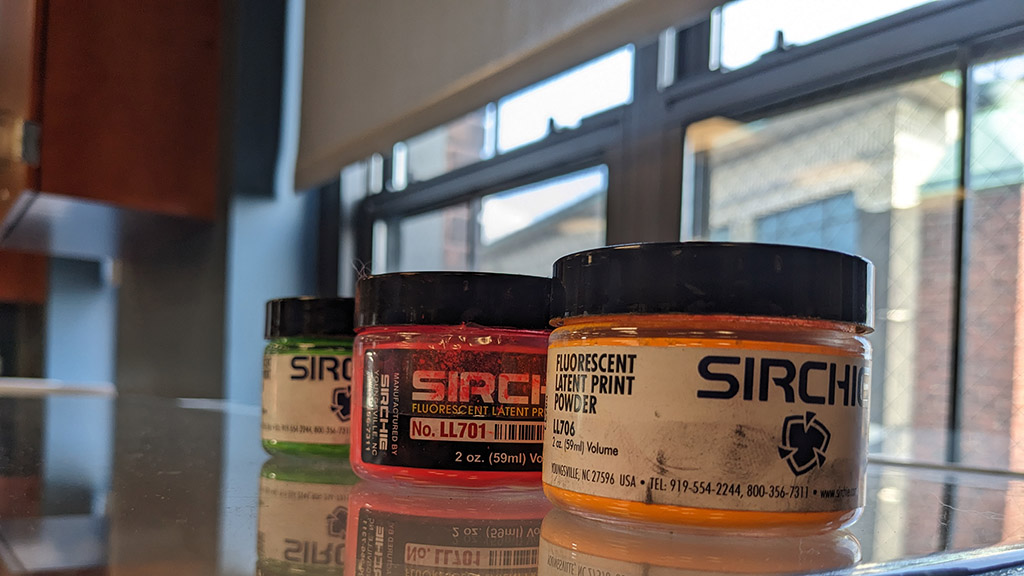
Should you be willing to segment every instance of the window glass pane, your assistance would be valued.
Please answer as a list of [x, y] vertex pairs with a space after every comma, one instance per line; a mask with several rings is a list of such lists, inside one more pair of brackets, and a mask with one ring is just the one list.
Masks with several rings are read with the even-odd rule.
[[605, 240], [606, 220], [605, 216], [607, 181], [607, 167], [600, 166], [549, 180], [483, 197], [479, 219], [479, 242], [476, 250], [477, 270], [550, 276], [553, 261], [566, 254], [603, 245]]
[[974, 86], [970, 149], [969, 178], [965, 213], [964, 288], [966, 296], [963, 314], [961, 424], [960, 461], [969, 466], [1017, 470], [1024, 472], [1024, 305], [1024, 240], [1021, 215], [1021, 189], [1024, 184], [1024, 55], [974, 66], [971, 76]]
[[698, 226], [701, 237], [714, 240], [755, 241], [814, 246], [859, 254], [872, 260], [876, 267], [876, 331], [870, 336], [874, 351], [871, 402], [871, 451], [895, 458], [940, 462], [945, 459], [950, 384], [956, 189], [944, 184], [947, 154], [959, 145], [959, 89], [956, 75], [945, 74], [827, 103], [747, 124], [717, 117], [688, 127], [686, 138], [699, 174], [698, 202], [708, 210]]
[[357, 277], [370, 272], [366, 263], [358, 260], [356, 252], [356, 235], [359, 227], [357, 223], [358, 205], [368, 194], [368, 161], [363, 161], [346, 166], [341, 172], [340, 179], [339, 232], [340, 236], [338, 251], [338, 283], [340, 295], [352, 295]]
[[372, 244], [371, 267], [372, 273], [377, 274], [384, 273], [389, 271], [387, 257], [389, 228], [386, 222], [382, 221], [375, 221], [372, 230]]
[[548, 135], [552, 124], [557, 128], [575, 127], [586, 117], [630, 102], [632, 98], [633, 60], [633, 46], [627, 46], [500, 100], [497, 107], [497, 152], [506, 152], [542, 139]]
[[722, 6], [722, 19], [720, 64], [723, 69], [737, 69], [757, 61], [761, 56], [775, 50], [777, 31], [782, 32], [786, 44], [807, 44], [934, 0], [862, 0], [854, 3], [844, 0], [738, 0]]
[[459, 204], [438, 210], [401, 219], [397, 226], [397, 238], [388, 236], [388, 244], [396, 243], [398, 247], [397, 255], [388, 256], [387, 271], [426, 271], [465, 270], [469, 268], [469, 251], [468, 232], [470, 210], [468, 204]]
[[494, 111], [492, 106], [474, 112], [405, 141], [407, 178], [408, 183], [424, 181], [493, 156], [494, 122]]

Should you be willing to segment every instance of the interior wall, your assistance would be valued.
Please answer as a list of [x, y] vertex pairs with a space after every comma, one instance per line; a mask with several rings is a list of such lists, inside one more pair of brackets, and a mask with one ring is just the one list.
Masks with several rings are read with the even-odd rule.
[[[51, 257], [46, 338], [45, 377], [82, 383], [113, 382], [116, 333], [117, 291], [111, 263]], [[43, 509], [47, 514], [102, 514], [111, 480], [113, 418], [111, 401], [104, 397], [89, 399], [57, 396], [46, 398], [43, 461], [44, 470]], [[90, 429], [93, 434], [81, 435], [74, 430]], [[83, 404], [90, 408], [83, 412]]]
[[187, 234], [160, 234], [154, 231], [153, 246], [121, 261], [121, 282], [117, 314], [117, 334], [115, 380], [119, 394], [144, 394], [168, 397], [220, 398], [223, 394], [224, 340], [226, 219], [222, 214], [216, 222]]
[[[301, 2], [258, 1], [237, 3], [236, 34], [239, 53], [235, 92], [237, 105], [236, 175], [228, 215], [227, 282], [226, 290], [225, 397], [234, 402], [256, 405], [261, 403], [262, 357], [266, 301], [273, 298], [314, 294], [316, 282], [316, 242], [319, 201], [316, 191], [296, 193], [291, 183], [297, 146], [299, 92], [301, 80], [302, 39], [301, 28], [303, 18]], [[279, 120], [266, 128], [280, 133], [275, 177], [262, 183], [267, 192], [254, 190], [255, 183], [244, 177], [248, 165], [258, 163], [258, 156], [237, 148], [254, 144], [250, 136], [243, 139], [244, 125], [255, 109], [264, 110], [276, 106]], [[262, 51], [275, 46], [284, 65], [244, 66], [246, 59], [258, 54], [256, 44]]]
[[114, 377], [114, 364], [118, 291], [113, 279], [113, 267], [111, 263], [50, 257], [50, 287], [47, 304], [46, 353], [45, 376], [50, 378], [88, 382], [112, 382]]

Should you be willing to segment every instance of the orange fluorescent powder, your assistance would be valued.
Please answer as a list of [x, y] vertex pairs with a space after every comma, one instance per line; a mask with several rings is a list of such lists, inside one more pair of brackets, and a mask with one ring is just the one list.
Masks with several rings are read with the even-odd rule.
[[778, 528], [820, 531], [852, 524], [863, 504], [867, 403], [870, 381], [870, 296], [871, 264], [860, 258], [823, 250], [778, 246], [694, 243], [671, 243], [610, 247], [567, 256], [555, 263], [556, 300], [564, 306], [549, 343], [544, 491], [556, 505], [584, 515], [750, 531]]

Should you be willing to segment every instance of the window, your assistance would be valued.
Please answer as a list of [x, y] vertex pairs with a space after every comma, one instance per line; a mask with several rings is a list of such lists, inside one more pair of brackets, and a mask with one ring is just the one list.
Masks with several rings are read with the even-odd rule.
[[[876, 265], [876, 330], [870, 337], [874, 350], [872, 392], [872, 450], [896, 457], [937, 462], [945, 461], [945, 431], [948, 423], [952, 330], [955, 189], [931, 184], [943, 172], [945, 155], [959, 144], [959, 94], [956, 74], [940, 74], [748, 123], [728, 122], [717, 118], [690, 126], [687, 136], [702, 148], [695, 152], [706, 172], [704, 181], [708, 237], [715, 240], [757, 241], [811, 246], [861, 254]], [[927, 434], [929, 442], [914, 442], [914, 434]]]
[[[720, 45], [712, 46], [712, 58], [726, 71], [744, 67], [775, 51], [794, 45], [807, 44], [935, 0], [871, 0], [856, 2], [836, 0], [738, 0], [725, 4], [720, 10], [720, 35], [714, 37], [716, 42], [720, 37]], [[780, 38], [784, 44], [778, 46]]]
[[[965, 237], [963, 287], [965, 298], [962, 317], [961, 416], [961, 436], [958, 448], [959, 461], [969, 466], [1024, 471], [1024, 239], [1024, 222], [1021, 217], [1022, 188], [1024, 184], [1024, 55], [978, 64], [971, 69], [972, 89], [970, 139], [964, 230]], [[944, 160], [943, 176], [958, 169], [957, 156], [951, 151]]]
[[470, 210], [468, 204], [461, 204], [405, 218], [399, 221], [393, 236], [389, 235], [385, 241], [389, 247], [397, 242], [397, 250], [386, 255], [387, 271], [460, 270], [465, 270], [471, 268], [468, 233]]
[[553, 260], [567, 253], [603, 245], [605, 226], [605, 202], [607, 186], [607, 167], [598, 166], [536, 183], [486, 195], [477, 200], [460, 203], [400, 219], [392, 227], [382, 223], [376, 245], [382, 256], [374, 259], [374, 272], [442, 270], [470, 270], [529, 274], [549, 276]]
[[400, 143], [394, 156], [403, 158], [401, 162], [394, 162], [395, 173], [392, 182], [401, 182], [395, 189], [404, 189], [408, 183], [426, 181], [451, 171], [493, 157], [494, 153], [495, 106], [489, 105], [484, 108]]
[[628, 46], [500, 100], [497, 106], [498, 139], [497, 146], [498, 151], [504, 153], [545, 138], [552, 129], [560, 129], [578, 126], [583, 119], [603, 111], [628, 103], [632, 100], [633, 62], [633, 48]]
[[633, 46], [625, 46], [568, 71], [500, 99], [462, 117], [395, 144], [391, 154], [390, 190], [399, 192], [415, 182], [424, 182], [453, 171], [545, 139], [551, 132], [577, 128], [584, 119], [630, 102], [633, 96]]
[[479, 218], [480, 237], [477, 252], [477, 269], [498, 272], [521, 273], [550, 276], [552, 263], [563, 255], [604, 245], [606, 224], [605, 213], [607, 185], [607, 167], [601, 166], [484, 197]]
[[828, 249], [851, 253], [858, 253], [860, 235], [857, 211], [852, 191], [825, 199], [815, 201], [777, 213], [757, 218], [755, 236], [758, 242], [782, 244], [795, 244]]

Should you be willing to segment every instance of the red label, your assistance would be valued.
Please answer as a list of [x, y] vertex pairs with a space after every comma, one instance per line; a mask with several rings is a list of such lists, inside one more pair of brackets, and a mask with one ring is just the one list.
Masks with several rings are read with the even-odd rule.
[[544, 421], [546, 354], [385, 349], [369, 350], [364, 354], [362, 456], [365, 463], [438, 469], [540, 472]]

